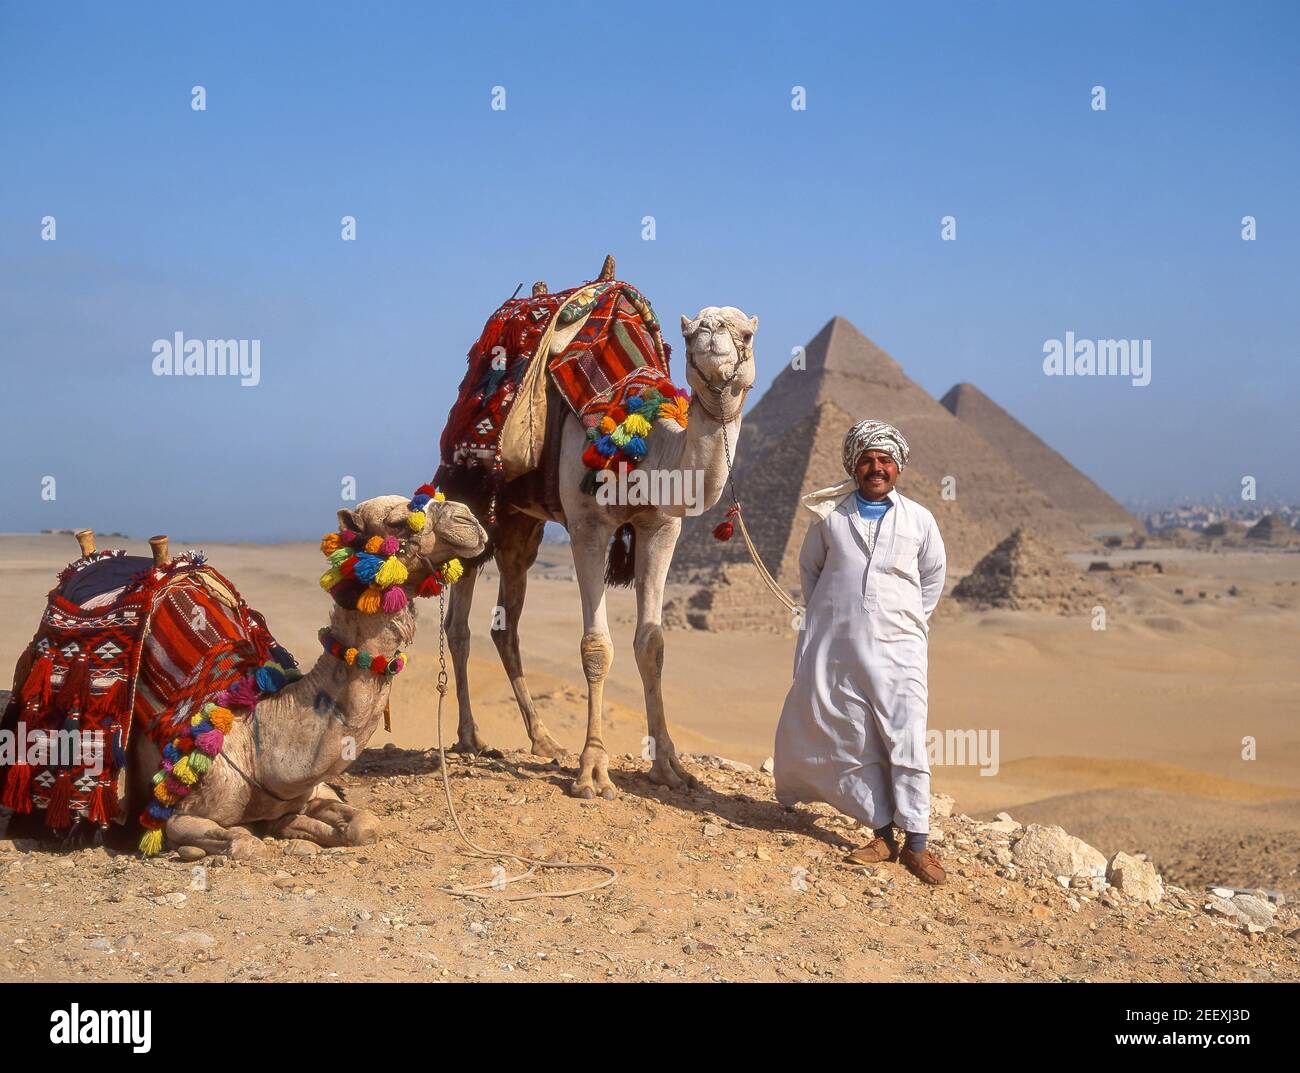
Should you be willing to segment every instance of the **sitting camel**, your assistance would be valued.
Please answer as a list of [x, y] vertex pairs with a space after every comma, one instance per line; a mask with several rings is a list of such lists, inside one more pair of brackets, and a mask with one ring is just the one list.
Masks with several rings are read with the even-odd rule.
[[[269, 820], [268, 834], [279, 838], [307, 840], [326, 847], [374, 843], [381, 830], [375, 814], [342, 802], [326, 781], [344, 771], [369, 742], [387, 706], [393, 680], [323, 652], [309, 672], [256, 705], [257, 736], [247, 721], [235, 720], [219, 758], [196, 791], [183, 799], [164, 827], [169, 846], [194, 846], [210, 854], [228, 853], [236, 859], [259, 851], [261, 844], [245, 825]], [[412, 593], [437, 565], [451, 558], [481, 554], [487, 536], [468, 509], [456, 502], [428, 503], [428, 522], [416, 536], [405, 585]], [[415, 602], [408, 599], [401, 611], [367, 613], [333, 606], [328, 631], [343, 647], [388, 657], [413, 643], [417, 618]], [[408, 500], [399, 496], [381, 496], [337, 512], [340, 526], [364, 536], [407, 536]], [[143, 779], [139, 788], [147, 793], [149, 779], [158, 766], [160, 753], [146, 734], [135, 735], [131, 768]]]
[[[307, 840], [326, 847], [367, 844], [379, 838], [380, 822], [373, 813], [344, 803], [326, 781], [342, 773], [367, 745], [388, 705], [393, 673], [381, 673], [414, 638], [417, 615], [413, 595], [432, 578], [455, 580], [441, 570], [450, 559], [482, 554], [487, 535], [467, 508], [458, 503], [430, 500], [421, 510], [402, 496], [381, 496], [337, 512], [341, 531], [354, 547], [372, 551], [383, 541], [391, 563], [385, 601], [394, 611], [335, 596], [323, 652], [309, 671], [256, 700], [252, 717], [231, 717], [231, 711], [218, 708], [225, 738], [188, 792], [171, 802], [160, 830], [169, 848], [193, 847], [207, 854], [227, 854], [236, 859], [254, 855], [264, 847], [247, 825], [261, 823], [273, 837]], [[128, 765], [135, 811], [154, 800], [163, 753], [143, 727], [130, 737]], [[172, 777], [190, 773], [177, 761], [166, 766]], [[197, 750], [182, 757], [187, 766]]]

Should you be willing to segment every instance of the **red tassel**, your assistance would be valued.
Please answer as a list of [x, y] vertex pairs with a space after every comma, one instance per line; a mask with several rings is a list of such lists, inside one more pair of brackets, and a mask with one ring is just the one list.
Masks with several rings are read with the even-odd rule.
[[106, 827], [116, 812], [116, 794], [112, 793], [111, 789], [106, 779], [102, 778], [97, 784], [90, 798], [88, 813], [88, 819], [93, 823]]
[[32, 807], [29, 789], [32, 772], [31, 766], [22, 761], [9, 768], [2, 799], [0, 803], [20, 814], [27, 814], [32, 811]]
[[70, 802], [72, 790], [72, 781], [69, 773], [65, 772], [59, 775], [47, 807], [46, 825], [55, 829], [71, 826]]
[[88, 659], [83, 655], [70, 663], [59, 692], [59, 702], [64, 712], [69, 715], [79, 715], [84, 709], [89, 688], [89, 678]]
[[714, 538], [720, 541], [727, 541], [733, 536], [734, 530], [733, 522], [728, 521], [723, 521], [716, 526], [713, 530], [713, 534]]
[[47, 653], [35, 661], [20, 691], [21, 700], [25, 703], [37, 701], [41, 711], [49, 707], [51, 693], [51, 674], [53, 663], [52, 659]]

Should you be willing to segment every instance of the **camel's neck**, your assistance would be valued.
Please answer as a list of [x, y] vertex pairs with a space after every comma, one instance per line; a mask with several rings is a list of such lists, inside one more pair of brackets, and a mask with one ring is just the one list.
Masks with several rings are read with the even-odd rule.
[[[387, 707], [394, 676], [352, 666], [324, 650], [314, 665], [297, 681], [259, 703], [252, 726], [255, 768], [258, 780], [271, 791], [289, 796], [342, 771], [367, 745]], [[328, 630], [342, 645], [391, 659], [399, 648], [404, 650], [414, 638], [416, 615], [413, 604], [399, 612], [370, 614], [334, 608]]]
[[[659, 420], [650, 441], [648, 453], [641, 467], [649, 472], [661, 471], [681, 473], [683, 489], [688, 489], [694, 503], [666, 509], [666, 513], [682, 516], [689, 506], [694, 514], [712, 507], [722, 496], [729, 472], [727, 456], [734, 460], [741, 426], [741, 415], [746, 391], [723, 392], [721, 401], [713, 394], [705, 404], [699, 390], [694, 393], [689, 409], [687, 428], [683, 429], [670, 420]], [[726, 420], [718, 420], [724, 413], [732, 416]]]

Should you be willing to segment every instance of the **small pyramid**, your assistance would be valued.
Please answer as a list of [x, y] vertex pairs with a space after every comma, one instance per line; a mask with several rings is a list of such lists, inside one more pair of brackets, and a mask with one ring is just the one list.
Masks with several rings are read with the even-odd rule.
[[[798, 504], [803, 493], [844, 480], [840, 443], [846, 431], [857, 421], [870, 416], [895, 423], [909, 440], [912, 456], [898, 483], [899, 492], [920, 502], [935, 514], [948, 552], [950, 574], [961, 574], [992, 548], [1013, 526], [1028, 525], [1060, 549], [1087, 547], [1089, 540], [1072, 518], [1031, 485], [979, 433], [953, 415], [906, 375], [900, 365], [844, 318], [833, 317], [806, 345], [803, 368], [786, 367], [744, 418], [736, 449], [735, 478], [748, 526], [765, 564], [785, 587], [798, 590], [798, 550], [814, 516]], [[746, 547], [738, 536], [725, 543], [714, 540], [711, 532], [731, 504], [727, 495], [718, 505], [701, 516], [685, 519], [674, 560], [673, 577], [678, 581], [728, 562], [749, 562]]]
[[1093, 537], [1145, 532], [1143, 525], [1120, 504], [1039, 437], [972, 384], [960, 383], [951, 388], [940, 401], [956, 417], [973, 428], [1000, 453], [1017, 472]]
[[1266, 514], [1245, 533], [1245, 539], [1263, 544], [1284, 545], [1300, 541], [1300, 533], [1273, 514]]
[[1056, 611], [1062, 613], [1085, 612], [1097, 604], [1099, 594], [1066, 559], [1027, 528], [1018, 527], [978, 563], [975, 567], [953, 590], [953, 597], [980, 610], [995, 608]]

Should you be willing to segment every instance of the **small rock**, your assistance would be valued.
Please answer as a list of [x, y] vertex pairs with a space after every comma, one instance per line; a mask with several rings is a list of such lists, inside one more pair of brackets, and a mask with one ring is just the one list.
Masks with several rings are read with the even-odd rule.
[[771, 756], [763, 761], [760, 770], [765, 774], [772, 775], [774, 772], [774, 760]]
[[955, 799], [949, 795], [940, 793], [938, 794], [933, 794], [931, 800], [931, 815], [941, 817], [952, 817], [955, 806]]
[[320, 854], [320, 848], [316, 843], [302, 839], [294, 839], [288, 841], [285, 846], [286, 851], [293, 855], [301, 857], [314, 856]]
[[1106, 874], [1106, 859], [1098, 850], [1056, 826], [1030, 824], [1013, 848], [1013, 858], [1018, 866], [1044, 875], [1073, 877], [1082, 876], [1089, 878]]
[[176, 851], [178, 859], [184, 862], [191, 862], [203, 859], [207, 856], [207, 852], [198, 846], [186, 845], [182, 845]]
[[828, 900], [831, 907], [837, 909], [845, 908], [848, 904], [848, 898], [842, 893], [837, 891], [831, 894]]
[[1149, 862], [1119, 851], [1114, 856], [1109, 863], [1106, 876], [1112, 886], [1127, 896], [1151, 905], [1157, 904], [1163, 896], [1163, 883], [1157, 871]]

